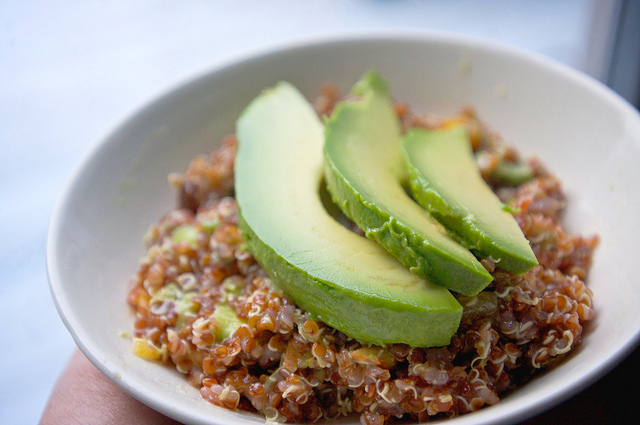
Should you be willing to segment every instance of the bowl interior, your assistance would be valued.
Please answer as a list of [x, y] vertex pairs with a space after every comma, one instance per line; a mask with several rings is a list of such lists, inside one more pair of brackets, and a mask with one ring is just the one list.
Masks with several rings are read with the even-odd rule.
[[132, 329], [133, 315], [126, 303], [126, 284], [144, 253], [141, 239], [148, 226], [175, 205], [176, 197], [166, 180], [169, 172], [182, 171], [195, 155], [209, 153], [225, 135], [233, 132], [235, 120], [246, 104], [264, 88], [287, 79], [313, 100], [321, 83], [333, 81], [346, 91], [364, 71], [375, 68], [389, 81], [394, 97], [409, 102], [415, 110], [452, 114], [465, 105], [472, 105], [483, 120], [526, 155], [535, 154], [563, 180], [570, 203], [564, 220], [570, 231], [602, 235], [589, 282], [595, 296], [596, 320], [588, 327], [582, 347], [559, 367], [528, 384], [493, 407], [453, 420], [451, 424], [503, 422], [531, 415], [566, 398], [608, 370], [636, 344], [640, 327], [640, 291], [634, 273], [638, 252], [640, 197], [635, 186], [640, 179], [640, 119], [635, 111], [601, 85], [548, 60], [481, 41], [439, 34], [405, 34], [380, 36], [357, 36], [291, 45], [227, 65], [175, 89], [128, 120], [88, 153], [69, 181], [52, 219], [48, 243], [48, 267], [51, 289], [60, 314], [81, 349], [107, 375], [141, 401], [178, 420], [193, 423], [265, 423], [257, 416], [225, 411], [208, 404], [176, 371], [137, 358], [130, 351], [130, 340], [120, 335]]

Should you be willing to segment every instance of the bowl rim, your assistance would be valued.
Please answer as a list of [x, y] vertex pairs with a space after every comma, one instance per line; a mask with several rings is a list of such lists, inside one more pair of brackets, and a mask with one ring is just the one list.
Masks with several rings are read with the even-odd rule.
[[[78, 178], [109, 144], [109, 140], [120, 130], [139, 119], [154, 106], [217, 74], [251, 63], [270, 56], [317, 48], [322, 46], [381, 41], [428, 43], [442, 43], [511, 56], [517, 60], [533, 64], [572, 80], [618, 107], [625, 114], [640, 123], [640, 113], [623, 98], [601, 82], [580, 71], [544, 55], [502, 42], [482, 37], [446, 31], [417, 29], [368, 29], [362, 30], [334, 31], [330, 33], [298, 37], [292, 40], [275, 42], [240, 52], [217, 61], [187, 78], [167, 87], [131, 108], [106, 132], [95, 140], [82, 154], [65, 181], [54, 205], [47, 230], [45, 259], [49, 290], [58, 314], [78, 347], [95, 366], [121, 388], [141, 402], [166, 415], [179, 420], [189, 419], [195, 423], [209, 423], [212, 418], [193, 411], [187, 416], [173, 408], [168, 396], [147, 393], [135, 380], [128, 377], [124, 367], [107, 359], [101, 359], [97, 348], [92, 340], [83, 334], [81, 321], [67, 298], [59, 267], [60, 261], [56, 245], [60, 237], [65, 207], [73, 196], [78, 184]], [[527, 403], [516, 404], [499, 419], [492, 416], [491, 407], [456, 418], [456, 425], [509, 423], [536, 415], [561, 403], [584, 389], [609, 372], [630, 354], [640, 343], [640, 328], [634, 335], [616, 351], [612, 351], [604, 361], [581, 374], [580, 378], [564, 383], [537, 400], [535, 404]]]

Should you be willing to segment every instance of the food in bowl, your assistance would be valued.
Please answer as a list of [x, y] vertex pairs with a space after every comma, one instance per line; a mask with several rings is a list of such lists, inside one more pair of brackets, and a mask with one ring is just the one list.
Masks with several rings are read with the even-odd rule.
[[[150, 227], [144, 238], [148, 253], [129, 283], [128, 301], [136, 310], [133, 352], [144, 358], [173, 365], [210, 402], [221, 407], [259, 412], [272, 421], [319, 421], [359, 413], [361, 423], [374, 424], [402, 417], [423, 421], [468, 413], [499, 402], [504, 395], [527, 382], [535, 374], [558, 363], [580, 344], [584, 325], [594, 317], [592, 293], [585, 284], [598, 236], [569, 235], [560, 222], [566, 200], [559, 180], [536, 159], [525, 160], [497, 134], [485, 126], [469, 107], [453, 118], [413, 112], [408, 105], [396, 101], [392, 106], [401, 133], [417, 128], [439, 131], [455, 127], [464, 128], [482, 177], [511, 214], [539, 263], [521, 274], [503, 271], [497, 258], [486, 256], [476, 259], [491, 281], [479, 292], [462, 295], [431, 281], [419, 280], [443, 298], [448, 293], [461, 307], [457, 318], [450, 312], [437, 320], [455, 324], [454, 329], [433, 331], [407, 321], [401, 333], [393, 330], [394, 323], [378, 323], [388, 337], [401, 339], [389, 342], [369, 332], [374, 325], [353, 318], [330, 325], [317, 318], [334, 308], [339, 311], [344, 304], [317, 305], [300, 294], [300, 289], [283, 288], [274, 283], [283, 278], [268, 267], [248, 235], [252, 228], [242, 208], [239, 214], [235, 161], [246, 134], [231, 135], [209, 157], [197, 157], [182, 174], [172, 174], [169, 179], [179, 194], [179, 205]], [[317, 197], [341, 226], [364, 241], [368, 229], [359, 228], [319, 186]], [[332, 116], [342, 98], [333, 85], [324, 86], [314, 105], [318, 116]], [[293, 299], [302, 299], [309, 309], [302, 309]], [[411, 339], [422, 333], [429, 337], [424, 340]], [[277, 215], [272, 206], [264, 214]], [[459, 235], [451, 237], [465, 247]], [[278, 161], [280, 157], [257, 159]]]

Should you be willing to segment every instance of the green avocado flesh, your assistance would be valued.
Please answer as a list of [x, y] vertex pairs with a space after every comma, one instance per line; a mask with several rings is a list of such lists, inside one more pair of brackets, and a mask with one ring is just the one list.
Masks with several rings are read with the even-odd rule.
[[467, 132], [461, 125], [450, 129], [434, 131], [423, 129], [411, 129], [404, 138], [404, 154], [407, 166], [410, 189], [414, 198], [444, 225], [458, 235], [471, 250], [481, 257], [489, 257], [497, 262], [497, 267], [512, 273], [521, 274], [538, 264], [536, 257], [513, 216], [505, 210], [503, 204], [482, 178], [476, 165]]
[[263, 93], [250, 103], [237, 122], [238, 150], [234, 166], [236, 198], [239, 210], [239, 224], [249, 250], [270, 275], [274, 283], [302, 308], [316, 318], [362, 342], [379, 344], [404, 343], [414, 346], [441, 346], [449, 343], [460, 322], [463, 309], [449, 291], [414, 275], [377, 244], [346, 229], [331, 217], [323, 205], [320, 192], [323, 170], [323, 126], [312, 107], [294, 87], [282, 82]]
[[471, 252], [451, 238], [448, 231], [409, 196], [403, 188], [405, 173], [401, 147], [402, 140], [399, 120], [396, 116], [384, 81], [376, 73], [368, 73], [354, 86], [353, 93], [358, 99], [340, 102], [335, 108], [331, 117], [327, 119], [324, 151], [325, 155], [325, 178], [333, 200], [365, 233], [367, 237], [379, 243], [415, 274], [464, 295], [476, 295], [492, 281], [492, 277]]

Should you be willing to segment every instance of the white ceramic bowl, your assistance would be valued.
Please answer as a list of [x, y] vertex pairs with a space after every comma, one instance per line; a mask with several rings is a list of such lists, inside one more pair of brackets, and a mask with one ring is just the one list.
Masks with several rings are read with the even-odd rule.
[[415, 109], [440, 113], [455, 113], [466, 103], [475, 106], [481, 118], [526, 154], [536, 154], [563, 180], [570, 202], [565, 218], [570, 231], [602, 235], [589, 283], [595, 295], [596, 320], [588, 327], [582, 347], [561, 365], [515, 392], [497, 405], [450, 421], [450, 425], [503, 423], [521, 420], [568, 398], [604, 374], [633, 349], [640, 335], [640, 286], [635, 272], [639, 255], [640, 213], [640, 118], [637, 112], [609, 90], [591, 79], [547, 59], [493, 43], [446, 34], [398, 33], [338, 37], [290, 44], [228, 64], [175, 89], [134, 115], [88, 152], [66, 186], [52, 218], [48, 240], [47, 261], [51, 290], [61, 317], [81, 349], [98, 368], [136, 398], [164, 414], [186, 423], [244, 424], [265, 422], [256, 415], [226, 411], [210, 405], [175, 371], [137, 358], [130, 351], [131, 341], [120, 336], [120, 332], [132, 330], [133, 316], [125, 301], [127, 281], [144, 252], [140, 239], [149, 225], [174, 206], [176, 197], [166, 181], [169, 172], [182, 171], [194, 156], [211, 151], [225, 134], [233, 133], [235, 120], [246, 104], [264, 88], [284, 79], [294, 84], [312, 99], [322, 82], [335, 81], [346, 91], [364, 71], [375, 67], [389, 81], [394, 96], [410, 103]]

